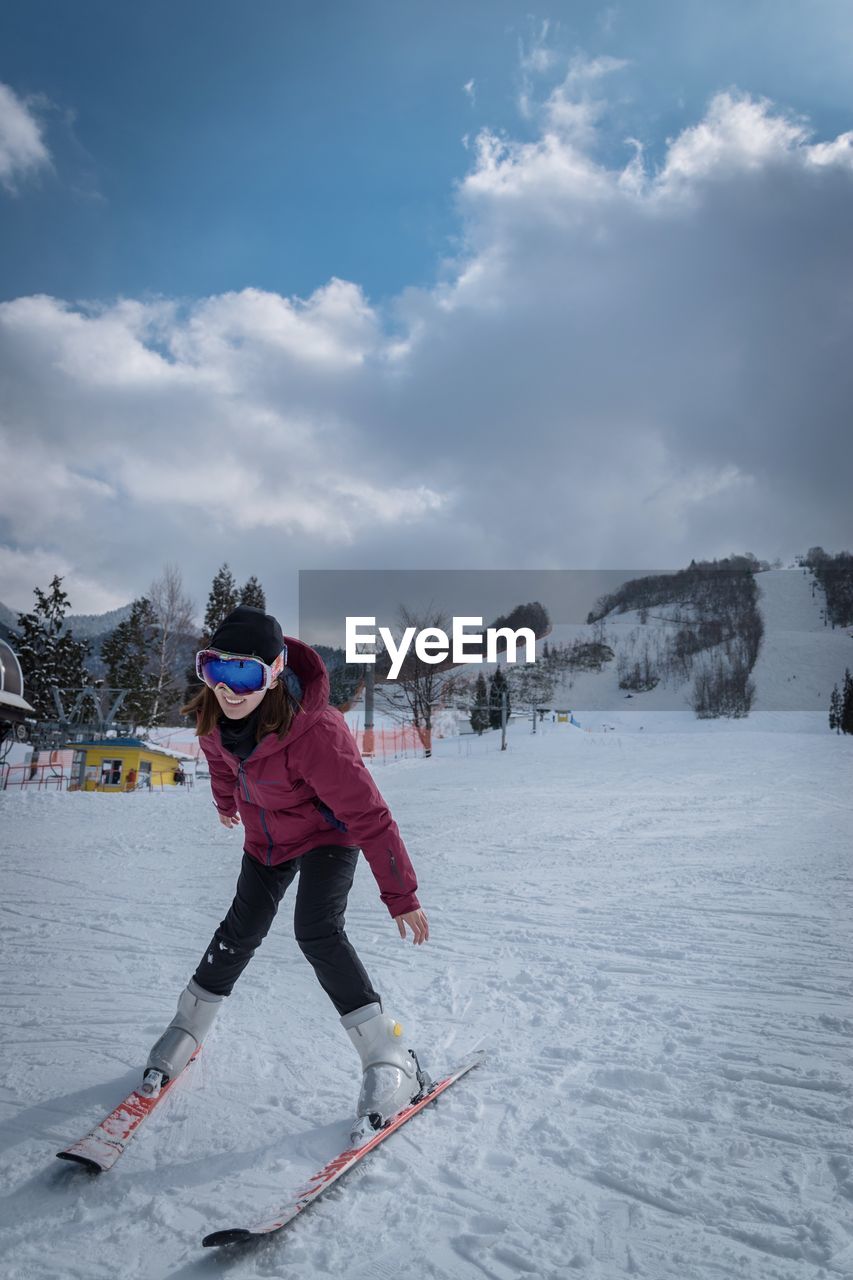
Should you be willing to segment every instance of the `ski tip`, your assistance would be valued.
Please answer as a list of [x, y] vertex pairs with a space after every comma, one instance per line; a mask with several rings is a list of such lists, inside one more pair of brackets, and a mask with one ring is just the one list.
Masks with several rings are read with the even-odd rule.
[[254, 1232], [244, 1228], [220, 1230], [207, 1235], [202, 1241], [202, 1247], [215, 1247], [244, 1242], [253, 1238]]
[[103, 1166], [92, 1159], [76, 1153], [68, 1151], [61, 1151], [56, 1153], [57, 1158], [71, 1162], [81, 1166], [93, 1173], [100, 1173], [104, 1171]]

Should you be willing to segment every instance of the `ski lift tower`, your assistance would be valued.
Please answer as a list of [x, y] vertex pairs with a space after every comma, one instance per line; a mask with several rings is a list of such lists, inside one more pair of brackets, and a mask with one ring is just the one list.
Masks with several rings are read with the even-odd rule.
[[24, 698], [24, 684], [22, 672], [18, 659], [11, 647], [5, 640], [0, 640], [0, 750], [7, 740], [27, 741], [29, 734], [28, 721], [33, 722], [37, 716], [35, 710]]
[[75, 742], [110, 736], [127, 737], [132, 735], [135, 725], [133, 721], [120, 718], [120, 709], [129, 690], [105, 686], [101, 680], [95, 680], [93, 684], [66, 694], [67, 707], [58, 688], [51, 689], [57, 715], [55, 719], [40, 719], [29, 737], [35, 750], [58, 750]]

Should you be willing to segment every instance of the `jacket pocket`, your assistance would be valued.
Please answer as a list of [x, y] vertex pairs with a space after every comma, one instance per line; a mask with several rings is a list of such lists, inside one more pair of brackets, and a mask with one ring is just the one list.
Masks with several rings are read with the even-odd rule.
[[314, 806], [327, 823], [336, 829], [344, 832], [348, 829], [346, 824], [340, 820], [336, 818], [332, 810], [318, 798], [314, 798], [312, 802]]

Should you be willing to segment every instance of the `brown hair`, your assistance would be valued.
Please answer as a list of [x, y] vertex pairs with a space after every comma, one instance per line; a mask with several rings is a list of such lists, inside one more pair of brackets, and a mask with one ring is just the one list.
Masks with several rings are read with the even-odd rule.
[[[281, 739], [287, 734], [296, 715], [302, 709], [300, 704], [289, 692], [281, 681], [276, 681], [266, 692], [259, 705], [260, 711], [256, 729], [256, 742], [269, 733], [274, 733]], [[212, 733], [218, 723], [222, 713], [214, 692], [209, 686], [203, 685], [197, 694], [181, 707], [181, 715], [196, 715], [196, 736], [204, 736]]]

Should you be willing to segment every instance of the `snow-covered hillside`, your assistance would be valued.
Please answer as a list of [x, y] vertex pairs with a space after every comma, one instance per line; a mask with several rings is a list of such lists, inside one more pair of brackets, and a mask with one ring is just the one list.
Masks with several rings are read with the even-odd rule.
[[113, 1171], [97, 1179], [54, 1159], [53, 1152], [96, 1122], [138, 1078], [139, 1068], [231, 897], [242, 841], [217, 823], [205, 790], [132, 795], [5, 793], [0, 799], [4, 851], [0, 927], [4, 1054], [0, 1071], [0, 1254], [9, 1280], [162, 1280], [166, 1277], [425, 1277], [436, 1280], [647, 1276], [648, 1280], [817, 1280], [853, 1275], [851, 1000], [850, 740], [826, 733], [824, 713], [791, 714], [765, 732], [760, 712], [745, 722], [698, 722], [688, 713], [613, 718], [617, 731], [594, 734], [563, 725], [513, 726], [508, 752], [494, 751], [495, 736], [441, 744], [436, 758], [391, 764], [376, 773], [412, 852], [433, 936], [423, 948], [400, 941], [363, 860], [350, 901], [347, 928], [379, 990], [429, 1067], [437, 1071], [476, 1044], [489, 1046], [487, 1063], [396, 1136], [283, 1235], [222, 1261], [198, 1248], [204, 1232], [259, 1217], [339, 1149], [358, 1089], [357, 1057], [292, 937], [292, 898], [233, 994], [197, 1064]]
[[825, 602], [823, 590], [812, 575], [799, 570], [772, 570], [757, 577], [760, 593], [760, 606], [765, 626], [764, 640], [753, 674], [757, 692], [755, 709], [778, 711], [801, 709], [828, 708], [833, 685], [842, 686], [845, 667], [853, 668], [853, 627], [833, 629], [824, 625], [822, 614]]
[[[828, 628], [821, 617], [825, 595], [811, 573], [798, 569], [769, 570], [756, 575], [764, 635], [752, 678], [756, 688], [754, 710], [776, 711], [828, 709], [833, 684], [842, 685], [845, 665], [853, 669], [853, 628]], [[600, 672], [574, 672], [555, 692], [554, 703], [582, 711], [622, 708], [635, 712], [683, 710], [689, 708], [693, 683], [662, 683], [647, 692], [632, 692], [630, 699], [619, 686], [616, 657]], [[675, 627], [665, 620], [672, 610], [650, 609], [647, 623], [641, 625], [637, 611], [608, 615], [603, 624], [605, 639], [617, 656], [621, 649], [637, 653], [648, 640], [652, 652]], [[590, 640], [595, 629], [584, 625], [555, 625], [547, 638], [549, 645], [570, 645], [575, 639]]]

